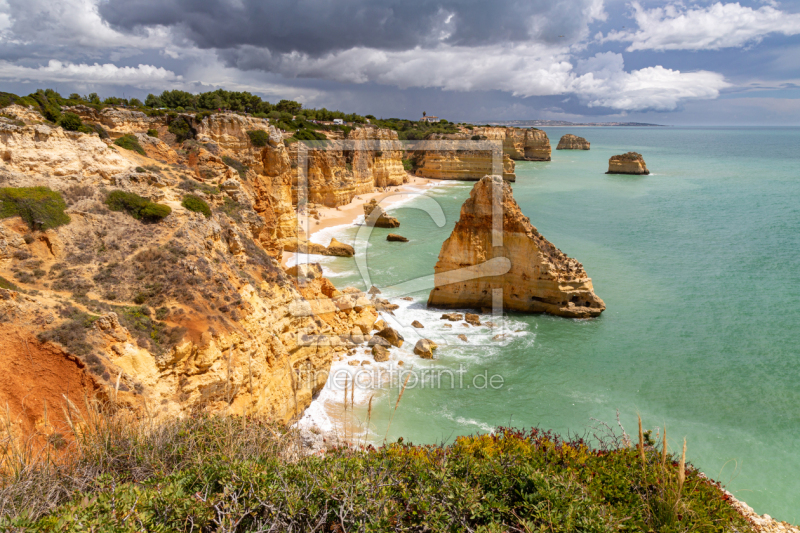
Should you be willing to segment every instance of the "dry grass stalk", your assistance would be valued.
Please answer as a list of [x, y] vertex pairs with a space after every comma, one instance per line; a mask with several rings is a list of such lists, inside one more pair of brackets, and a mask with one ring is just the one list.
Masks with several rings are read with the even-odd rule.
[[678, 494], [680, 495], [683, 486], [685, 481], [685, 467], [686, 445], [686, 439], [684, 438], [682, 454], [679, 464], [678, 471]]
[[392, 413], [386, 432], [384, 439], [384, 442], [388, 436], [388, 433], [392, 423], [393, 419], [403, 395], [405, 390], [411, 374], [407, 374], [407, 375], [402, 388], [400, 392]]
[[667, 433], [666, 426], [665, 424], [664, 429], [662, 445], [662, 455], [661, 459], [662, 467], [663, 469], [666, 465], [667, 453]]
[[638, 443], [637, 447], [643, 466], [644, 466], [646, 461], [644, 449], [644, 440], [643, 433], [641, 416], [637, 414], [638, 418]]

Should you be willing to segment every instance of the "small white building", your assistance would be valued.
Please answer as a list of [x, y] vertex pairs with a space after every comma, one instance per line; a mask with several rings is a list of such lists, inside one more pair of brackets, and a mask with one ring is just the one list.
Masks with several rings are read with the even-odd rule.
[[343, 119], [335, 118], [337, 119], [333, 119], [333, 124], [336, 125], [344, 125], [344, 121]]
[[441, 118], [440, 120], [437, 116], [425, 116], [420, 119], [421, 122], [435, 123], [440, 122]]

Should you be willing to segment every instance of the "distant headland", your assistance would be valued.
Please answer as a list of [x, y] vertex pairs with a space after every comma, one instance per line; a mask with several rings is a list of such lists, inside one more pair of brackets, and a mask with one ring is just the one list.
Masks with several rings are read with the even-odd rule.
[[560, 126], [575, 127], [669, 127], [665, 125], [647, 123], [633, 122], [601, 122], [579, 123], [557, 120], [514, 120], [510, 121], [489, 121], [488, 124], [493, 125], [497, 125], [519, 127], [556, 127]]

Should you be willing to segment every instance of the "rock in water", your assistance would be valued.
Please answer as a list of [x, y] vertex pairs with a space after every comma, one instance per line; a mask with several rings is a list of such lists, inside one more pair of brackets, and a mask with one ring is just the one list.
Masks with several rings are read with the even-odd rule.
[[408, 242], [408, 239], [400, 235], [391, 233], [387, 235], [387, 241], [404, 242]]
[[[455, 309], [492, 307], [493, 289], [502, 289], [502, 303], [505, 310], [532, 313], [547, 313], [568, 318], [586, 318], [598, 316], [605, 308], [605, 304], [593, 291], [592, 283], [580, 262], [565, 255], [539, 233], [522, 213], [512, 195], [512, 188], [498, 176], [486, 176], [476, 184], [462, 207], [459, 219], [450, 237], [443, 243], [435, 269], [434, 288], [429, 295], [428, 306]], [[502, 246], [493, 246], [492, 230], [493, 210], [492, 195], [493, 189], [503, 195], [500, 204], [502, 215]], [[508, 265], [508, 271], [483, 277], [468, 279], [483, 264], [490, 261], [494, 264]]]
[[414, 320], [411, 325], [416, 328], [421, 329], [419, 328], [424, 328], [424, 325], [419, 322], [420, 321]]
[[420, 339], [416, 344], [413, 351], [423, 359], [433, 359], [433, 351], [438, 347], [436, 343], [429, 339]]
[[354, 257], [354, 248], [347, 244], [342, 243], [333, 237], [326, 250], [326, 255], [332, 256], [347, 257]]
[[[387, 215], [383, 209], [374, 198], [368, 203], [363, 204], [363, 206], [365, 217], [365, 224], [381, 228], [396, 228], [400, 226], [400, 222], [397, 218]], [[377, 210], [377, 214], [372, 212]]]
[[466, 313], [465, 317], [465, 321], [469, 324], [475, 326], [479, 326], [481, 325], [480, 318], [477, 314], [467, 313]]
[[590, 150], [590, 143], [584, 138], [576, 136], [572, 134], [567, 134], [562, 136], [556, 149], [559, 150]]
[[609, 168], [607, 174], [621, 174], [644, 175], [648, 175], [649, 171], [641, 154], [634, 152], [629, 152], [624, 154], [612, 156], [609, 160]]
[[384, 362], [389, 360], [390, 354], [389, 350], [385, 347], [380, 345], [374, 345], [372, 348], [372, 353], [373, 357], [376, 362]]
[[387, 341], [392, 345], [397, 347], [401, 347], [404, 341], [403, 336], [399, 334], [396, 330], [390, 327], [386, 327], [374, 335], [381, 337]]

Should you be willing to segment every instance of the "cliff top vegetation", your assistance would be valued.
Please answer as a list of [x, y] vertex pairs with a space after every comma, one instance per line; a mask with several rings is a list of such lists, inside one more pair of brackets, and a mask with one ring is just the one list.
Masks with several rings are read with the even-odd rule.
[[3, 448], [4, 469], [0, 484], [0, 524], [30, 530], [69, 531], [442, 531], [619, 531], [700, 532], [751, 531], [749, 524], [730, 506], [721, 487], [684, 462], [684, 457], [664, 453], [645, 435], [636, 448], [615, 437], [594, 446], [579, 438], [566, 440], [546, 431], [499, 428], [495, 433], [457, 438], [452, 444], [421, 446], [400, 441], [377, 448], [364, 446], [334, 448], [323, 455], [305, 455], [300, 435], [259, 419], [205, 415], [164, 421], [140, 420], [92, 407], [84, 417], [75, 407], [69, 432], [53, 440], [49, 457], [26, 454], [24, 449]]

